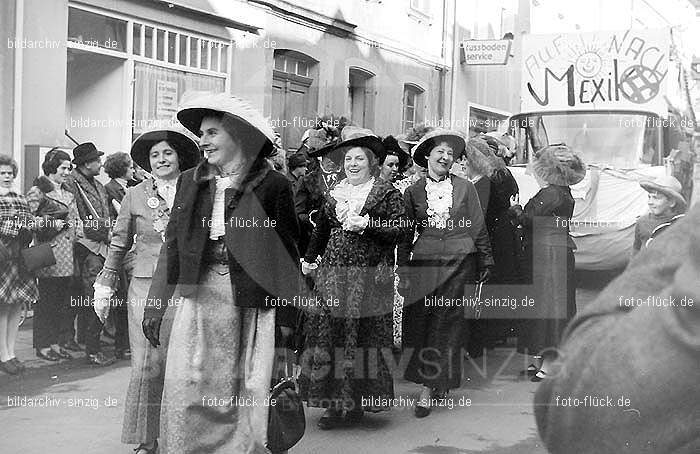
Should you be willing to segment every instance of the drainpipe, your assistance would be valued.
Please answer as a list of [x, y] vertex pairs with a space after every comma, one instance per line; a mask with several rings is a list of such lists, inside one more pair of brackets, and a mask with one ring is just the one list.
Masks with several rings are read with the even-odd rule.
[[22, 99], [23, 49], [21, 44], [23, 41], [23, 30], [24, 0], [16, 0], [15, 17], [15, 37], [20, 45], [15, 46], [14, 57], [14, 72], [13, 127], [12, 139], [13, 143], [12, 149], [14, 158], [18, 165], [18, 186], [16, 182], [16, 188], [20, 190], [23, 186], [24, 170], [24, 164], [22, 148]]

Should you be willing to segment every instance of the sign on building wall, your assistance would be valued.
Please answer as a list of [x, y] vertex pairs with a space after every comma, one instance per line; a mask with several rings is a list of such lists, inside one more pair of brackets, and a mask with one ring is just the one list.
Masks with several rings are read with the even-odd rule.
[[172, 118], [177, 113], [178, 99], [178, 82], [170, 81], [157, 80], [156, 101], [156, 116], [159, 118]]
[[512, 40], [466, 40], [462, 41], [463, 60], [466, 65], [506, 65], [509, 56]]
[[668, 29], [654, 30], [629, 30], [613, 32], [596, 32], [572, 34], [532, 35], [523, 36], [523, 60], [521, 90], [521, 112], [562, 110], [588, 110], [621, 109], [644, 110], [666, 115], [667, 106], [664, 98], [668, 79], [670, 33]]

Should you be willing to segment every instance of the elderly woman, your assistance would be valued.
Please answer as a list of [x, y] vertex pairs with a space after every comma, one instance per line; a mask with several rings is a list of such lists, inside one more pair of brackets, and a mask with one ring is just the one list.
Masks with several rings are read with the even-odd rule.
[[404, 376], [408, 380], [424, 386], [415, 411], [416, 417], [426, 417], [429, 413], [434, 399], [461, 385], [461, 345], [465, 336], [463, 296], [466, 288], [473, 288], [474, 282], [487, 280], [493, 263], [488, 235], [477, 193], [471, 182], [448, 173], [456, 157], [460, 157], [465, 150], [466, 144], [462, 135], [455, 131], [436, 129], [423, 136], [413, 149], [415, 163], [427, 169], [428, 174], [409, 187], [404, 194], [408, 217], [413, 221], [414, 233], [405, 236], [399, 247], [398, 261], [402, 292], [405, 297], [403, 320], [403, 347], [413, 353]]
[[[165, 229], [173, 206], [176, 182], [181, 172], [195, 166], [201, 157], [197, 143], [182, 132], [171, 130], [153, 130], [140, 135], [133, 143], [131, 149], [131, 159], [154, 176], [125, 191], [114, 229], [105, 265], [96, 281], [95, 299], [101, 302], [95, 305], [102, 320], [110, 306], [104, 301], [117, 291], [127, 255], [133, 267], [126, 305], [128, 312], [129, 338], [132, 355], [131, 376], [125, 401], [125, 411], [122, 435], [122, 443], [138, 444], [136, 454], [155, 453], [159, 431], [160, 407], [169, 333], [172, 317], [166, 317], [160, 333], [164, 348], [158, 349], [152, 347], [141, 333], [141, 325], [146, 299], [165, 234]], [[117, 301], [118, 305], [125, 306], [125, 301]]]
[[515, 203], [511, 209], [515, 218], [524, 228], [526, 241], [526, 256], [530, 257], [530, 270], [535, 311], [522, 324], [522, 330], [518, 345], [519, 351], [534, 356], [539, 365], [533, 364], [528, 370], [533, 382], [541, 381], [550, 372], [564, 328], [576, 313], [575, 292], [575, 266], [574, 251], [576, 247], [569, 233], [569, 225], [574, 209], [574, 200], [569, 186], [578, 183], [585, 177], [586, 167], [580, 158], [567, 145], [560, 144], [548, 146], [538, 151], [529, 165], [530, 170], [541, 189], [523, 208]]
[[26, 198], [13, 189], [13, 183], [18, 171], [16, 162], [10, 156], [0, 155], [0, 296], [0, 366], [0, 370], [13, 375], [20, 373], [25, 368], [15, 356], [15, 344], [23, 305], [33, 304], [39, 295], [34, 275], [24, 268], [20, 258], [20, 250], [28, 246], [32, 239], [32, 232], [44, 224], [30, 213]]
[[[273, 375], [276, 323], [283, 338], [289, 336], [296, 321], [296, 312], [291, 305], [299, 293], [299, 260], [296, 244], [298, 233], [291, 186], [285, 176], [273, 170], [266, 158], [273, 150], [274, 132], [262, 115], [243, 100], [221, 94], [201, 97], [185, 104], [177, 115], [182, 125], [200, 136], [200, 148], [206, 155], [206, 160], [180, 175], [165, 238], [148, 296], [143, 323], [144, 334], [154, 346], [158, 346], [161, 321], [166, 308], [176, 311], [169, 342], [161, 416], [161, 453], [249, 453], [266, 452], [268, 407], [265, 402]], [[176, 284], [183, 299], [172, 300]]]
[[302, 266], [305, 274], [316, 268], [316, 290], [322, 307], [308, 318], [305, 330], [307, 336], [306, 351], [309, 355], [303, 363], [302, 393], [309, 406], [327, 408], [318, 425], [322, 430], [332, 429], [340, 423], [344, 412], [346, 421], [352, 423], [359, 421], [365, 410], [376, 411], [387, 409], [386, 405], [367, 403], [394, 399], [393, 378], [383, 355], [392, 349], [392, 318], [394, 249], [403, 229], [401, 222], [405, 212], [400, 192], [389, 182], [377, 177], [379, 173], [378, 163], [384, 154], [381, 140], [368, 130], [346, 125], [337, 148], [343, 157], [344, 170], [347, 177], [330, 191], [330, 197], [323, 206]]
[[75, 262], [74, 249], [79, 221], [77, 207], [74, 196], [65, 188], [64, 184], [71, 170], [71, 158], [65, 151], [55, 148], [46, 153], [42, 168], [45, 176], [39, 176], [32, 187], [27, 193], [27, 201], [32, 212], [38, 216], [46, 216], [50, 222], [46, 229], [35, 236], [36, 244], [50, 243], [57, 263], [37, 271], [39, 295], [38, 303], [34, 309], [33, 332], [33, 341], [37, 356], [45, 360], [54, 361], [73, 358], [66, 347], [75, 348], [73, 337], [73, 320], [76, 312], [71, 308], [71, 299], [79, 294], [78, 269]]

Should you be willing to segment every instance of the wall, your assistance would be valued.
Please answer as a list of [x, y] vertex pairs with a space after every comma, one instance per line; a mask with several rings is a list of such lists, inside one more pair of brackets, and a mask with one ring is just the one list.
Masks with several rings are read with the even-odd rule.
[[14, 102], [14, 65], [15, 51], [14, 47], [15, 33], [15, 0], [0, 1], [0, 154], [13, 155], [13, 129], [14, 121], [13, 114], [14, 110], [13, 106]]

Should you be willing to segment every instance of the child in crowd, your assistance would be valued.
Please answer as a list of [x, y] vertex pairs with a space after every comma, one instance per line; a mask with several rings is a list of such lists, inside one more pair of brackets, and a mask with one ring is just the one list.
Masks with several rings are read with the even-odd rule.
[[633, 255], [643, 248], [646, 248], [656, 235], [683, 216], [687, 208], [687, 203], [681, 192], [681, 184], [674, 176], [664, 176], [654, 181], [643, 181], [639, 184], [649, 193], [649, 213], [639, 218], [635, 227], [635, 235], [633, 247]]

